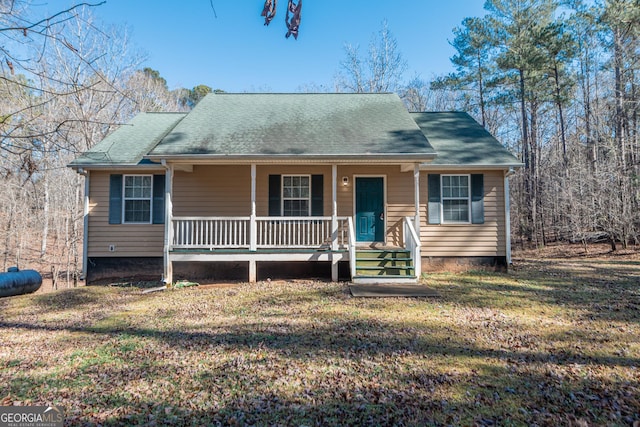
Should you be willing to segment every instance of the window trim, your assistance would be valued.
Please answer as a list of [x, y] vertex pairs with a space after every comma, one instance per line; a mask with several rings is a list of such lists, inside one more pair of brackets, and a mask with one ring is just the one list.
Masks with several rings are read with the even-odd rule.
[[[280, 212], [282, 217], [286, 217], [284, 208], [286, 200], [307, 200], [307, 215], [302, 215], [310, 217], [312, 212], [312, 174], [281, 174], [281, 184], [280, 188], [281, 194], [281, 208]], [[285, 187], [284, 182], [286, 177], [304, 177], [308, 178], [308, 198], [296, 197], [298, 198], [285, 197], [284, 192]]]
[[[471, 181], [471, 174], [440, 174], [440, 215], [442, 224], [459, 224], [463, 225], [472, 224], [472, 214], [471, 207], [472, 199], [471, 194], [472, 190]], [[445, 208], [444, 200], [467, 200], [467, 221], [454, 221], [446, 220], [444, 214]], [[467, 177], [467, 197], [444, 197], [444, 177], [463, 177], [461, 176]]]
[[[153, 208], [154, 196], [153, 188], [154, 174], [123, 174], [122, 187], [122, 224], [142, 225], [153, 224]], [[126, 198], [126, 181], [127, 177], [149, 177], [151, 185], [150, 186], [150, 196], [147, 198]], [[136, 200], [145, 200], [149, 201], [149, 221], [126, 221], [126, 201], [134, 201]]]

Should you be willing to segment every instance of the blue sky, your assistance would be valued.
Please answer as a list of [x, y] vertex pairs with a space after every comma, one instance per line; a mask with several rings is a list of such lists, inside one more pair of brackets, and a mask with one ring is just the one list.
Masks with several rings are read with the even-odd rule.
[[465, 17], [483, 15], [484, 0], [397, 0], [389, 1], [367, 0], [303, 0], [302, 20], [298, 40], [285, 39], [286, 27], [284, 22], [287, 0], [280, 0], [276, 17], [268, 27], [263, 26], [264, 20], [260, 15], [264, 0], [213, 0], [217, 19], [208, 0], [107, 0], [106, 4], [93, 9], [95, 15], [106, 24], [125, 25], [131, 30], [131, 43], [148, 54], [148, 61], [143, 65], [158, 70], [167, 81], [170, 89], [204, 84], [230, 92], [262, 91], [279, 92], [293, 92], [306, 85], [333, 87], [334, 78], [344, 57], [344, 43], [356, 44], [365, 52], [373, 34], [380, 30], [385, 19], [408, 65], [407, 78], [417, 75], [427, 79], [453, 70], [449, 58], [455, 53], [450, 44], [453, 27], [458, 26]]

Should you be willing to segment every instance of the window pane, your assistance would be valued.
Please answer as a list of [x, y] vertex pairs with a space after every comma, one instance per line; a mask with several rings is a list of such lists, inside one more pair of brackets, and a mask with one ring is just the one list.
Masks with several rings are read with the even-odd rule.
[[137, 222], [146, 223], [150, 222], [150, 200], [125, 200], [125, 215], [124, 222]]
[[284, 216], [309, 216], [309, 205], [308, 200], [284, 200]]
[[145, 198], [151, 198], [151, 190], [152, 184], [151, 177], [149, 176], [143, 176], [145, 177], [141, 177], [141, 187], [142, 192], [140, 197]]
[[134, 177], [132, 176], [126, 176], [125, 179], [125, 197], [129, 198], [134, 196], [133, 192], [134, 188]]
[[468, 200], [443, 200], [443, 220], [446, 222], [468, 222], [469, 220]]
[[459, 197], [469, 197], [469, 177], [467, 176], [460, 176], [459, 189]]

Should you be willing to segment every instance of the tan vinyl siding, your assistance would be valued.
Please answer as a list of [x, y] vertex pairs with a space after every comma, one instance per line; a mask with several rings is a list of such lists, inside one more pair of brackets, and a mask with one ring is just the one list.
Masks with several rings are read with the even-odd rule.
[[[117, 171], [91, 171], [90, 178], [89, 218], [88, 247], [88, 257], [154, 257], [163, 255], [164, 224], [109, 224], [109, 193], [110, 177], [111, 173], [130, 174], [136, 174], [131, 171]], [[109, 251], [109, 245], [115, 245], [115, 251]], [[141, 174], [161, 173], [157, 172], [142, 172]]]
[[485, 220], [484, 224], [428, 224], [427, 206], [428, 196], [427, 173], [444, 174], [456, 174], [455, 172], [435, 170], [421, 173], [421, 225], [422, 257], [463, 257], [506, 256], [505, 241], [505, 223], [504, 176], [502, 171], [484, 171], [484, 208]]
[[222, 166], [195, 165], [192, 172], [175, 171], [173, 183], [173, 216], [249, 216], [251, 212], [251, 174], [249, 165]]
[[[427, 223], [428, 173], [448, 174], [452, 172], [434, 170], [421, 172], [420, 183], [420, 201], [422, 257], [492, 256], [505, 256], [504, 180], [502, 171], [484, 171], [485, 209], [485, 224], [431, 225]], [[173, 216], [249, 216], [251, 212], [251, 166], [235, 166], [195, 165], [192, 172], [175, 171], [173, 183]], [[110, 173], [132, 173], [123, 171], [101, 172], [93, 171], [90, 179], [89, 256], [162, 256], [164, 225], [108, 225], [109, 179]], [[401, 172], [400, 166], [342, 166], [337, 167], [337, 198], [338, 216], [353, 216], [355, 180], [357, 176], [379, 176], [385, 179], [385, 196], [386, 245], [401, 246], [403, 241], [402, 231], [403, 217], [414, 216], [414, 188], [413, 171]], [[269, 174], [298, 174], [323, 175], [324, 195], [324, 216], [332, 215], [332, 167], [328, 165], [258, 165], [256, 171], [256, 212], [258, 216], [268, 216]], [[350, 183], [344, 187], [342, 180], [346, 175]], [[109, 245], [116, 245], [116, 252], [109, 252]]]

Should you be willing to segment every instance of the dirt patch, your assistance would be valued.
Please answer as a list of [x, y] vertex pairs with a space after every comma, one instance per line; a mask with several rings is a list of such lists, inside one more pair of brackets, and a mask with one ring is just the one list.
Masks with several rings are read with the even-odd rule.
[[621, 247], [616, 251], [612, 253], [610, 244], [606, 243], [597, 243], [586, 245], [578, 244], [554, 243], [538, 249], [527, 249], [513, 248], [512, 254], [514, 259], [567, 259], [572, 258], [583, 259], [588, 258], [611, 259], [619, 259], [623, 258], [633, 260], [640, 260], [640, 246], [630, 246], [626, 249]]

